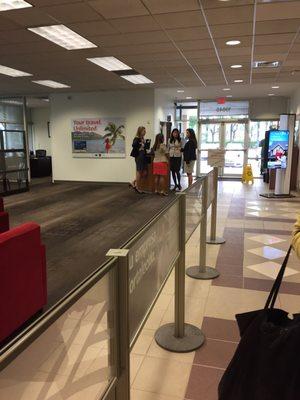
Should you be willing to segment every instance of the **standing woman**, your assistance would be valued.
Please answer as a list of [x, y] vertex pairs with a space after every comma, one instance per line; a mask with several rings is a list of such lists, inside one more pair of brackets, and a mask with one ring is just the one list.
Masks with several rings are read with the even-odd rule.
[[133, 141], [132, 146], [132, 150], [130, 155], [135, 158], [136, 168], [136, 178], [133, 182], [128, 185], [136, 190], [139, 194], [144, 192], [140, 189], [141, 184], [141, 180], [147, 173], [148, 165], [146, 157], [145, 144], [145, 139], [146, 131], [145, 127], [142, 126], [138, 127], [136, 136]]
[[188, 185], [191, 186], [193, 182], [193, 177], [192, 175], [193, 173], [196, 160], [197, 141], [195, 133], [193, 129], [187, 129], [186, 132], [187, 141], [185, 145], [183, 150], [184, 160], [184, 170], [187, 174], [188, 178]]
[[161, 177], [165, 188], [167, 187], [168, 165], [168, 156], [167, 158], [168, 151], [167, 147], [164, 143], [164, 137], [162, 133], [156, 135], [155, 142], [153, 148], [154, 153], [153, 168], [153, 174], [155, 177], [155, 193], [166, 196], [169, 194], [165, 191], [159, 192], [160, 183]]
[[173, 128], [169, 141], [169, 147], [170, 167], [170, 171], [171, 171], [174, 184], [174, 191], [175, 191], [177, 187], [180, 191], [182, 189], [180, 180], [181, 180], [180, 170], [181, 166], [182, 158], [182, 146], [180, 134], [178, 129], [176, 127], [174, 130]]

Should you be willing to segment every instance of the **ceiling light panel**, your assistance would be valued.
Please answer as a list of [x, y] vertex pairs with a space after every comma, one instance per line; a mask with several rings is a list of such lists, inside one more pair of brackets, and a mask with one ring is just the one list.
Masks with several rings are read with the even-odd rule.
[[243, 80], [241, 79], [237, 79], [233, 81], [236, 83], [243, 83]]
[[242, 42], [238, 40], [229, 40], [231, 41], [227, 41], [226, 44], [226, 45], [231, 46], [235, 46], [240, 44]]
[[32, 5], [27, 2], [23, 0], [0, 0], [0, 11], [5, 11], [24, 8], [33, 7]]
[[136, 74], [138, 75], [122, 75], [121, 77], [134, 84], [150, 84], [154, 82], [152, 81], [146, 77], [140, 74]]
[[80, 49], [93, 48], [98, 47], [91, 42], [70, 29], [64, 25], [51, 25], [53, 26], [48, 26], [33, 28], [28, 28], [28, 30], [37, 34], [58, 45], [69, 50], [75, 50]]
[[132, 68], [128, 66], [116, 58], [114, 57], [99, 57], [95, 58], [87, 58], [87, 60], [109, 71], [114, 71], [131, 70]]
[[236, 65], [231, 65], [232, 70], [233, 69], [237, 69], [242, 68], [242, 65], [238, 64], [234, 64]]
[[45, 86], [53, 88], [70, 88], [70, 86], [55, 81], [49, 80], [38, 80], [36, 81], [31, 81], [34, 83]]
[[13, 77], [19, 77], [32, 76], [32, 74], [18, 70], [8, 67], [1, 65], [0, 66], [0, 74], [2, 74]]

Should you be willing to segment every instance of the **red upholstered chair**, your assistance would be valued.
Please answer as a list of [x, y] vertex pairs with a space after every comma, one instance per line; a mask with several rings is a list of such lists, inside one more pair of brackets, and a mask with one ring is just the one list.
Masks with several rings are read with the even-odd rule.
[[4, 198], [0, 197], [0, 233], [2, 233], [8, 230], [9, 230], [9, 216], [7, 212], [4, 212], [4, 204], [3, 199]]
[[9, 230], [9, 216], [7, 212], [0, 212], [0, 234]]
[[40, 227], [34, 223], [27, 223], [15, 228], [0, 234], [0, 342], [9, 336], [25, 322], [37, 312], [42, 309], [47, 302], [46, 262], [45, 247], [41, 242]]

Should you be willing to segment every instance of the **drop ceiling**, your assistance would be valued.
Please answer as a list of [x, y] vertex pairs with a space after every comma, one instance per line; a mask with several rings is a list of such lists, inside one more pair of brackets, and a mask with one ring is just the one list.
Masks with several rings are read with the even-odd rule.
[[[234, 79], [241, 79], [245, 82], [238, 85], [238, 94], [244, 89], [246, 97], [249, 85], [267, 87], [277, 84], [288, 89], [300, 84], [300, 1], [238, 0], [220, 1], [216, 0], [28, 0], [34, 7], [2, 12], [0, 14], [0, 64], [33, 74], [33, 80], [54, 80], [72, 87], [63, 92], [121, 89], [136, 89], [135, 85], [100, 67], [87, 61], [86, 58], [109, 56], [114, 56], [154, 82], [152, 87], [187, 89], [191, 87], [200, 87], [204, 88], [230, 86], [233, 92], [237, 86]], [[64, 24], [99, 47], [83, 50], [67, 50], [27, 30], [27, 28], [55, 24]], [[41, 94], [53, 92], [53, 90], [33, 84], [30, 78], [11, 78], [0, 74], [0, 95], [31, 94]], [[281, 61], [280, 67], [272, 69], [251, 69], [252, 61]], [[225, 41], [239, 39], [242, 43], [237, 46], [227, 46]], [[230, 67], [234, 64], [243, 64], [242, 68], [234, 70]]]

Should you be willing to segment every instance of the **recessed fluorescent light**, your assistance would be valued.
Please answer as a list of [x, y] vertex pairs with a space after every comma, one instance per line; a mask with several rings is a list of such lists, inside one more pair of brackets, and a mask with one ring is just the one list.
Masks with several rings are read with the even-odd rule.
[[5, 11], [9, 10], [18, 9], [24, 8], [33, 7], [32, 5], [27, 2], [23, 0], [0, 0], [0, 11]]
[[191, 96], [187, 96], [186, 99], [188, 100], [193, 98]]
[[7, 76], [16, 77], [32, 76], [32, 74], [18, 70], [8, 67], [1, 65], [0, 66], [0, 74], [9, 75]]
[[281, 62], [277, 61], [254, 61], [252, 64], [253, 68], [263, 68], [261, 67], [268, 68], [276, 68], [280, 66]]
[[231, 68], [235, 69], [242, 68], [242, 65], [238, 64], [234, 64], [236, 65], [231, 65]]
[[140, 74], [136, 74], [138, 75], [121, 75], [121, 77], [125, 79], [134, 84], [149, 84], [154, 82], [144, 76]]
[[132, 68], [128, 66], [116, 58], [114, 57], [98, 57], [96, 58], [87, 58], [87, 60], [109, 71], [131, 70]]
[[236, 83], [241, 83], [244, 81], [241, 79], [237, 79], [233, 81]]
[[230, 95], [225, 96], [228, 98], [232, 98], [234, 96]]
[[47, 86], [53, 88], [70, 88], [70, 86], [54, 81], [50, 80], [39, 80], [35, 81], [32, 81], [32, 82], [40, 85]]
[[53, 26], [48, 26], [33, 28], [29, 28], [27, 29], [49, 40], [50, 41], [55, 43], [60, 46], [69, 50], [82, 49], [89, 48], [93, 48], [98, 47], [91, 42], [70, 29], [64, 25], [51, 25]]
[[228, 88], [224, 88], [221, 90], [226, 91], [230, 91], [232, 89]]
[[273, 95], [275, 94], [272, 93], [268, 94], [268, 96], [275, 96]]
[[177, 93], [184, 93], [184, 90], [177, 90]]
[[242, 42], [238, 40], [229, 40], [231, 41], [227, 41], [226, 44], [226, 45], [231, 46], [233, 46], [238, 45]]
[[273, 86], [270, 88], [274, 89], [278, 89], [280, 87], [278, 86]]

